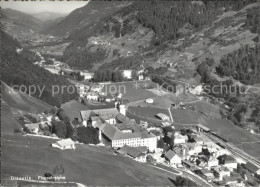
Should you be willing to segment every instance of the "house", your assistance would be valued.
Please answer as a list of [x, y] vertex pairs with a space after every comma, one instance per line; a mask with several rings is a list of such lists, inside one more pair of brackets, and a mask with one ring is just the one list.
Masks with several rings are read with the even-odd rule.
[[85, 80], [89, 80], [93, 78], [94, 77], [94, 73], [84, 72], [86, 71], [81, 71], [80, 74], [82, 77], [83, 75]]
[[237, 169], [237, 162], [232, 156], [228, 155], [226, 157], [223, 165], [228, 168], [232, 171], [234, 170], [232, 169]]
[[118, 150], [116, 152], [123, 155], [126, 155], [132, 158], [137, 161], [142, 162], [146, 162], [146, 154], [148, 150], [147, 147], [131, 147], [127, 145], [125, 145]]
[[188, 151], [190, 155], [197, 154], [201, 152], [202, 152], [202, 146], [200, 144], [194, 143], [188, 143], [186, 144], [187, 146], [189, 151]]
[[174, 138], [174, 144], [182, 144], [187, 142], [188, 141], [188, 137], [186, 136], [184, 136], [178, 133], [175, 133]]
[[219, 167], [215, 167], [212, 169], [215, 177], [219, 179], [217, 180], [223, 180], [223, 177], [226, 176], [230, 176], [230, 172], [231, 173], [229, 169], [227, 167], [221, 166], [217, 166]]
[[216, 166], [218, 166], [219, 162], [219, 160], [215, 158], [211, 157], [210, 158], [207, 162], [207, 167], [210, 168]]
[[87, 100], [98, 101], [99, 97], [100, 96], [96, 93], [93, 92], [89, 93], [88, 93], [86, 97]]
[[138, 75], [138, 80], [143, 80], [144, 78], [144, 76], [142, 75]]
[[132, 77], [132, 70], [123, 70], [122, 73], [124, 78], [129, 79], [133, 78]]
[[162, 120], [165, 121], [169, 121], [169, 116], [167, 116], [167, 115], [162, 113], [158, 113], [157, 115], [156, 113], [156, 117], [157, 117]]
[[196, 165], [188, 161], [182, 161], [182, 164], [187, 168], [192, 171], [196, 169], [198, 167]]
[[210, 181], [215, 178], [214, 177], [213, 173], [209, 172], [211, 171], [205, 168], [204, 168], [200, 170], [197, 170], [194, 172], [203, 178], [208, 181]]
[[77, 90], [77, 94], [78, 93], [80, 97], [84, 97], [88, 91], [90, 87], [87, 85], [81, 84], [77, 84], [76, 86]]
[[60, 140], [55, 143], [52, 144], [52, 147], [55, 147], [63, 150], [66, 149], [75, 149], [75, 144], [69, 137], [68, 139], [64, 139]]
[[244, 163], [244, 167], [248, 170], [254, 174], [256, 174], [260, 175], [260, 169], [258, 167], [253, 164], [249, 162], [248, 161], [245, 165]]
[[151, 104], [155, 101], [151, 98], [148, 98], [147, 100], [146, 98], [146, 103], [149, 103]]
[[180, 156], [178, 154], [171, 150], [169, 150], [165, 155], [166, 160], [172, 165], [178, 166], [176, 165], [181, 164], [182, 161], [181, 160]]
[[38, 134], [39, 130], [39, 128], [40, 122], [36, 123], [25, 124], [25, 128], [26, 126], [32, 134], [33, 133]]

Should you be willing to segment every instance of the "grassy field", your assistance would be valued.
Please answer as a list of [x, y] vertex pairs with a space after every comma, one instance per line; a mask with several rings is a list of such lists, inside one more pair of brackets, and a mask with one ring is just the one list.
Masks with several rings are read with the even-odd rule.
[[248, 153], [255, 157], [260, 158], [260, 141], [260, 136], [252, 134], [248, 132], [243, 129], [236, 126], [230, 121], [225, 119], [212, 119], [204, 117], [200, 117], [202, 118], [199, 118], [200, 123], [206, 126], [219, 134], [224, 138], [238, 147], [241, 148]]
[[33, 179], [43, 175], [46, 172], [52, 172], [53, 168], [58, 164], [62, 164], [65, 170], [66, 181], [82, 183], [86, 185], [94, 185], [123, 186], [127, 185], [134, 186], [152, 186], [172, 186], [172, 184], [168, 178], [175, 179], [175, 175], [167, 173], [142, 163], [136, 162], [129, 158], [115, 155], [105, 147], [100, 147], [84, 145], [76, 145], [76, 150], [65, 150], [63, 151], [49, 146], [53, 141], [53, 140], [34, 137], [26, 137], [18, 135], [4, 135], [2, 138], [2, 178], [3, 184], [10, 184], [10, 176], [29, 176]]
[[141, 107], [129, 106], [128, 108], [128, 112], [134, 114], [142, 116], [145, 118], [149, 118], [151, 119], [158, 120], [158, 119], [155, 115], [159, 113], [163, 113], [170, 117], [169, 115], [169, 111], [166, 109], [159, 108], [147, 107]]
[[171, 109], [172, 117], [173, 117], [173, 121], [178, 124], [184, 125], [189, 124], [198, 124], [198, 119], [201, 114], [195, 111], [190, 110], [178, 109]]
[[194, 106], [195, 106], [195, 110], [205, 115], [207, 115], [217, 118], [221, 118], [221, 115], [220, 115], [218, 107], [204, 100], [203, 100], [190, 104]]
[[120, 93], [122, 93], [124, 98], [125, 98], [130, 102], [147, 99], [147, 98], [154, 97], [158, 96], [144, 88], [144, 84], [145, 82], [150, 86], [156, 86], [150, 81], [137, 81], [138, 85], [137, 89], [135, 86], [135, 80], [133, 83], [132, 81], [130, 82], [117, 83], [105, 84], [103, 91], [104, 91], [107, 93], [115, 92]]
[[20, 129], [22, 127], [18, 122], [16, 119], [14, 119], [13, 115], [10, 110], [10, 107], [4, 103], [2, 103], [1, 106], [1, 131], [7, 133], [13, 133], [15, 128], [19, 128]]

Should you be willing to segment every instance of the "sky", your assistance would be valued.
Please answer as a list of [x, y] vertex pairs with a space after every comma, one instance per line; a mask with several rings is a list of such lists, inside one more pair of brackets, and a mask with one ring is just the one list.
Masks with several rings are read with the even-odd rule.
[[43, 1], [16, 1], [10, 0], [8, 1], [0, 1], [0, 4], [1, 8], [8, 8], [16, 10], [30, 14], [34, 14], [42, 12], [53, 12], [57, 13], [68, 14], [74, 10], [83, 6], [87, 4], [89, 2], [87, 1], [51, 1], [47, 0]]

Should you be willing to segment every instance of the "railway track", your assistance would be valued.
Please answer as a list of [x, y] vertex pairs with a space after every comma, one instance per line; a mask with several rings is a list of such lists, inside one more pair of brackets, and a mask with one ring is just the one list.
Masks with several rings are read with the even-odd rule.
[[227, 149], [234, 155], [235, 155], [235, 156], [240, 158], [246, 162], [248, 162], [248, 161], [260, 168], [260, 161], [250, 155], [249, 155], [243, 151], [238, 148], [234, 146], [229, 144], [230, 143], [225, 142], [222, 140], [218, 138], [213, 135], [207, 133], [203, 133], [203, 135], [204, 135], [213, 141], [218, 143], [222, 145]]

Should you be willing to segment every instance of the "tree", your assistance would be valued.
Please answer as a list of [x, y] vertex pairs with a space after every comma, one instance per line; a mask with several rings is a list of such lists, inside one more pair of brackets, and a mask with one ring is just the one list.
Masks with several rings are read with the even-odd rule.
[[54, 133], [60, 138], [65, 138], [66, 136], [66, 126], [63, 121], [54, 121], [56, 120], [52, 121], [52, 133]]
[[175, 129], [170, 126], [165, 126], [167, 127], [163, 127], [163, 133], [165, 137], [169, 132], [173, 134], [175, 134]]
[[179, 176], [177, 176], [174, 183], [176, 186], [185, 187], [192, 187], [197, 186], [195, 182], [194, 182], [189, 179]]
[[96, 128], [90, 127], [78, 127], [77, 130], [77, 134], [76, 139], [80, 142], [87, 144], [98, 144], [99, 142], [99, 137], [98, 130], [94, 129]]

